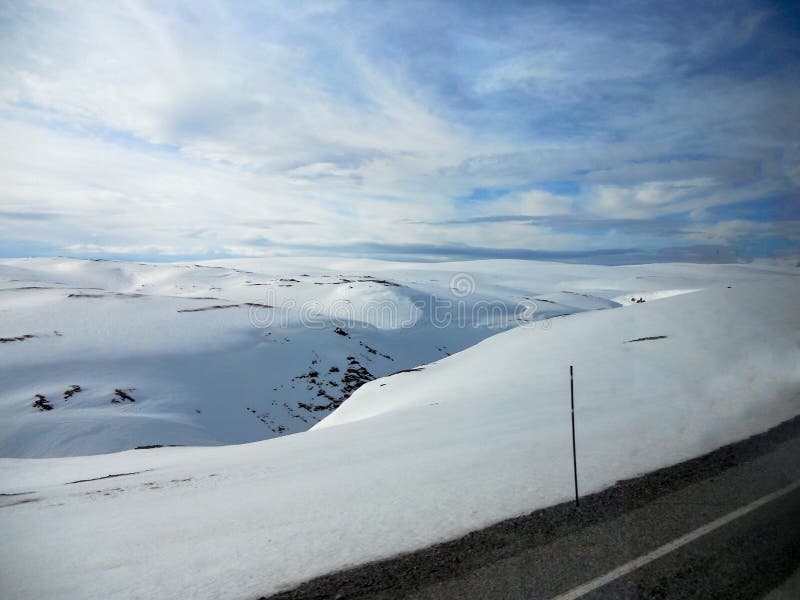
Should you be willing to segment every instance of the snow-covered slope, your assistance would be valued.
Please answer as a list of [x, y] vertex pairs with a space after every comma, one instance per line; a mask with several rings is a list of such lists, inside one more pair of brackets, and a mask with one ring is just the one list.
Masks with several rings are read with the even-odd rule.
[[[449, 266], [395, 272], [365, 273], [371, 263], [321, 266], [288, 261], [250, 261], [245, 268], [219, 265], [155, 265], [61, 259], [37, 259], [0, 262], [0, 456], [57, 456], [109, 452], [156, 444], [207, 445], [248, 442], [304, 430], [329, 413], [365, 381], [446, 356], [517, 323], [517, 317], [532, 318], [616, 305], [612, 302], [544, 305], [538, 314], [524, 314], [522, 294], [529, 294], [536, 275], [498, 286], [488, 279], [478, 290], [474, 279]], [[459, 303], [460, 310], [439, 310], [441, 302]], [[449, 287], [466, 283], [468, 294]], [[477, 309], [481, 302], [500, 312]], [[458, 322], [441, 321], [438, 316], [462, 319]]]
[[165, 448], [77, 458], [0, 460], [0, 531], [7, 543], [0, 545], [0, 578], [9, 597], [255, 597], [325, 572], [423, 546], [569, 498], [572, 490], [568, 368], [575, 365], [577, 438], [581, 491], [589, 492], [643, 472], [690, 457], [767, 428], [800, 413], [800, 281], [795, 273], [730, 267], [660, 266], [605, 270], [590, 269], [569, 279], [571, 284], [551, 287], [609, 298], [655, 291], [700, 289], [610, 310], [584, 312], [496, 335], [460, 353], [415, 370], [368, 383], [311, 431], [251, 444], [213, 448]]
[[[461, 410], [488, 420], [497, 407], [484, 398], [527, 398], [518, 406], [522, 411], [532, 410], [544, 417], [550, 409], [561, 411], [569, 375], [567, 366], [573, 364], [582, 414], [613, 423], [592, 422], [593, 427], [627, 423], [632, 430], [664, 435], [658, 445], [670, 451], [661, 456], [670, 463], [701, 450], [674, 443], [676, 432], [691, 443], [702, 443], [699, 434], [734, 433], [738, 437], [770, 425], [773, 410], [788, 418], [797, 401], [795, 396], [800, 387], [800, 316], [797, 311], [798, 283], [780, 281], [767, 290], [760, 285], [744, 283], [627, 307], [600, 315], [588, 313], [574, 315], [554, 323], [550, 331], [533, 332], [522, 328], [484, 341], [460, 353], [410, 372], [395, 375], [365, 385], [336, 411], [314, 427], [319, 429], [361, 420], [456, 403]], [[753, 394], [771, 398], [769, 405], [753, 404]], [[709, 428], [709, 421], [718, 420], [718, 427]], [[788, 413], [777, 408], [785, 401]]]
[[738, 266], [656, 265], [636, 267], [604, 267], [508, 260], [449, 263], [395, 263], [367, 260], [255, 259], [194, 264], [148, 264], [57, 259], [2, 260], [0, 275], [0, 456], [47, 457], [119, 451], [145, 445], [212, 445], [248, 442], [306, 430], [328, 414], [364, 382], [439, 359], [511, 327], [582, 311], [612, 308], [639, 298], [651, 299], [741, 280], [772, 281], [781, 270]]

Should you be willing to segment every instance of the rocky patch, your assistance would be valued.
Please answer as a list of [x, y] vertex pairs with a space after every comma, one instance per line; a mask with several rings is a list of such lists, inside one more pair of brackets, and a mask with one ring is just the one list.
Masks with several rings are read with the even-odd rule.
[[332, 410], [336, 408], [349, 397], [359, 388], [366, 383], [375, 379], [375, 377], [353, 357], [348, 357], [349, 362], [348, 367], [342, 379], [342, 393], [332, 407]]
[[178, 313], [189, 313], [234, 308], [244, 307], [269, 308], [273, 308], [272, 306], [267, 304], [246, 302], [248, 303], [221, 305], [214, 305], [205, 307], [182, 309], [177, 310]]
[[269, 413], [258, 413], [254, 408], [247, 407], [246, 410], [257, 418], [261, 422], [265, 424], [273, 433], [281, 434], [286, 430], [285, 426], [276, 422]]
[[31, 406], [43, 412], [52, 410], [53, 406], [49, 402], [44, 395], [40, 394], [36, 394], [34, 401]]
[[644, 341], [649, 341], [654, 340], [665, 339], [668, 337], [665, 335], [661, 335], [657, 336], [654, 336], [638, 338], [627, 341], [623, 343], [630, 343]]
[[364, 342], [359, 340], [359, 344], [371, 354], [380, 356], [389, 360], [395, 361], [391, 356], [379, 352], [375, 349]]
[[129, 388], [125, 390], [117, 388], [115, 391], [115, 398], [112, 399], [111, 402], [116, 404], [126, 402], [133, 403], [137, 401], [129, 393], [135, 391], [135, 388]]
[[373, 278], [366, 276], [362, 278], [351, 279], [339, 276], [341, 277], [338, 281], [326, 282], [314, 282], [315, 285], [337, 285], [357, 283], [372, 283], [389, 287], [400, 287], [400, 284], [386, 280]]
[[0, 338], [0, 343], [9, 343], [23, 341], [37, 337], [37, 336], [30, 334], [24, 334], [24, 335], [13, 337]]
[[[360, 387], [366, 383], [376, 378], [367, 368], [363, 366], [355, 356], [347, 356], [348, 365], [343, 372], [338, 366], [330, 366], [324, 378], [315, 366], [318, 361], [315, 357], [309, 371], [293, 378], [292, 381], [298, 382], [306, 379], [306, 390], [314, 396], [305, 402], [298, 402], [298, 407], [309, 413], [330, 413], [338, 407]], [[289, 414], [294, 417], [299, 418], [296, 414]]]
[[239, 304], [233, 304], [229, 305], [216, 305], [198, 308], [180, 309], [176, 311], [179, 313], [184, 313], [201, 312], [214, 310], [218, 310], [232, 308], [236, 308], [240, 306]]
[[41, 501], [41, 498], [23, 498], [25, 499], [20, 499], [12, 501], [8, 503], [4, 503], [0, 504], [0, 508], [10, 507], [29, 503], [33, 503]]
[[146, 471], [132, 472], [127, 473], [111, 474], [104, 476], [93, 478], [78, 480], [66, 483], [66, 485], [69, 485], [101, 480], [120, 477], [134, 475], [151, 470], [147, 469]]
[[423, 371], [425, 369], [422, 367], [416, 367], [414, 368], [406, 369], [397, 371], [390, 374], [389, 376], [391, 376], [403, 373], [407, 373]]
[[69, 386], [67, 390], [65, 390], [63, 396], [66, 401], [73, 396], [73, 395], [82, 391], [82, 388], [78, 385], [73, 384]]

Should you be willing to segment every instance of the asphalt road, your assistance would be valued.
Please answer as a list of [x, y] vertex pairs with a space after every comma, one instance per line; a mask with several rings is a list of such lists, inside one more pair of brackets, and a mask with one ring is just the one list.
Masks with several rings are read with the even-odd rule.
[[440, 600], [473, 598], [486, 599], [524, 599], [595, 600], [600, 598], [707, 599], [719, 598], [727, 600], [761, 598], [795, 573], [800, 562], [800, 416], [768, 432], [692, 460], [617, 485], [605, 491], [583, 498], [579, 509], [567, 503], [513, 519], [444, 544], [313, 580], [295, 589], [273, 596], [271, 600], [345, 598]]

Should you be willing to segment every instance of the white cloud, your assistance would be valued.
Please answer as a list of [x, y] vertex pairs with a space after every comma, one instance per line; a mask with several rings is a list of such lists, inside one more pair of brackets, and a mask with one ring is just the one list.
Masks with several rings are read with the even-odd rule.
[[[579, 17], [557, 5], [469, 14], [475, 7], [442, 4], [423, 15], [398, 7], [350, 7], [346, 2], [261, 4], [215, 2], [163, 3], [132, 0], [122, 3], [34, 3], [4, 7], [6, 27], [0, 36], [0, 201], [4, 210], [52, 215], [42, 220], [0, 220], [0, 235], [45, 243], [76, 252], [121, 252], [124, 247], [170, 255], [252, 248], [246, 242], [266, 236], [277, 246], [368, 243], [405, 244], [467, 244], [501, 248], [589, 248], [601, 243], [638, 243], [642, 239], [621, 231], [605, 240], [518, 222], [449, 226], [444, 222], [501, 215], [559, 216], [568, 214], [638, 219], [690, 213], [695, 220], [707, 220], [716, 207], [784, 192], [800, 181], [800, 152], [788, 142], [800, 136], [800, 93], [790, 74], [781, 71], [753, 79], [717, 75], [684, 77], [685, 72], [721, 52], [753, 40], [768, 19], [760, 12], [736, 10], [664, 33], [657, 19], [641, 21], [653, 31], [620, 37], [620, 25], [600, 10]], [[567, 197], [542, 191], [548, 181], [579, 181], [581, 192]], [[499, 199], [462, 203], [476, 189], [495, 190]], [[732, 240], [721, 225], [704, 239]]]

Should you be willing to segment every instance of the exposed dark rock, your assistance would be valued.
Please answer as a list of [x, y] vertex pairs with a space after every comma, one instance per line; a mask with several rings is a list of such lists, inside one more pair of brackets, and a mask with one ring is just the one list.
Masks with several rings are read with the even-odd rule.
[[[366, 368], [362, 366], [354, 356], [348, 356], [349, 364], [341, 379], [340, 384], [332, 380], [324, 381], [318, 380], [319, 373], [315, 371], [295, 377], [294, 380], [309, 378], [310, 385], [306, 388], [310, 393], [316, 388], [316, 398], [325, 398], [328, 402], [319, 405], [315, 402], [299, 402], [298, 407], [310, 412], [318, 412], [322, 411], [331, 412], [339, 406], [365, 383], [376, 379]], [[329, 373], [339, 373], [340, 369], [334, 366], [329, 368]], [[339, 388], [334, 390], [325, 389], [330, 388]], [[339, 394], [334, 397], [333, 392]]]
[[400, 284], [386, 280], [371, 278], [355, 279], [341, 278], [340, 280], [331, 282], [314, 282], [315, 285], [338, 285], [356, 283], [372, 283], [382, 285], [389, 287], [400, 287]]
[[179, 309], [177, 313], [184, 313], [199, 312], [224, 309], [241, 307], [246, 306], [260, 308], [273, 308], [272, 306], [267, 304], [247, 302], [248, 303], [223, 305], [215, 305], [198, 308]]
[[668, 337], [664, 335], [660, 335], [658, 336], [654, 336], [638, 338], [627, 341], [623, 343], [628, 343], [644, 341], [655, 340], [664, 339]]
[[113, 403], [130, 402], [132, 403], [136, 401], [132, 396], [130, 396], [129, 392], [135, 391], [135, 388], [129, 388], [126, 390], [119, 389], [115, 389], [115, 396], [118, 396], [110, 401]]
[[30, 334], [26, 334], [14, 337], [0, 338], [0, 343], [9, 343], [14, 342], [23, 341], [37, 337], [37, 336]]
[[69, 399], [70, 398], [76, 393], [82, 392], [82, 388], [78, 385], [73, 384], [66, 390], [65, 391], [63, 395], [65, 400]]
[[44, 395], [40, 394], [35, 394], [35, 400], [31, 405], [41, 411], [49, 411], [53, 409], [49, 402]]
[[359, 341], [359, 344], [367, 350], [371, 354], [380, 356], [389, 360], [395, 360], [387, 354], [380, 353], [374, 348], [370, 346], [362, 341]]
[[205, 311], [214, 310], [225, 309], [239, 307], [239, 304], [232, 304], [230, 305], [216, 305], [205, 307], [200, 308], [180, 309], [176, 312], [180, 313], [201, 312]]
[[146, 445], [138, 446], [133, 449], [137, 450], [141, 450], [154, 449], [166, 447], [179, 447], [182, 445], [170, 444], [153, 444], [151, 445]]
[[397, 371], [390, 374], [389, 376], [396, 375], [396, 374], [405, 373], [416, 372], [424, 370], [424, 368], [422, 367], [417, 367], [413, 368], [407, 369]]
[[359, 388], [366, 383], [376, 378], [364, 367], [357, 363], [350, 365], [342, 379], [343, 387], [341, 396], [332, 408], [336, 408]]
[[144, 471], [126, 473], [112, 474], [100, 477], [78, 480], [66, 483], [68, 485], [82, 483], [107, 479], [138, 474], [144, 472], [151, 470], [152, 469], [148, 469]]

